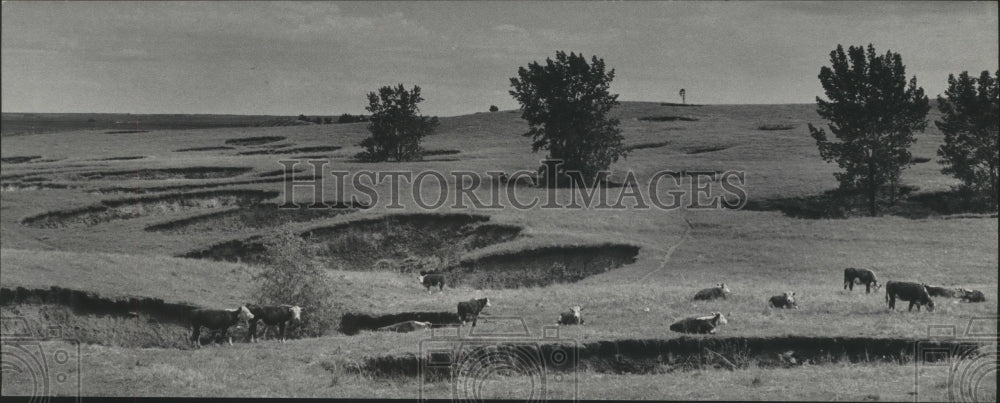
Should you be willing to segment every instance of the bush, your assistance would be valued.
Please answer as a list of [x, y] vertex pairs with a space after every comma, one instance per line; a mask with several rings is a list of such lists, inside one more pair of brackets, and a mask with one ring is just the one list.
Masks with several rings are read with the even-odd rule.
[[297, 235], [289, 231], [281, 231], [265, 236], [262, 242], [271, 260], [255, 274], [253, 279], [256, 284], [256, 294], [260, 304], [273, 305], [286, 304], [297, 305], [303, 308], [300, 324], [293, 324], [289, 330], [290, 334], [300, 334], [304, 336], [315, 337], [323, 335], [338, 325], [337, 321], [342, 311], [335, 301], [334, 289], [323, 267], [317, 262], [309, 251], [307, 242]]
[[499, 108], [495, 105], [491, 105], [489, 109], [490, 112], [498, 112], [499, 110]]

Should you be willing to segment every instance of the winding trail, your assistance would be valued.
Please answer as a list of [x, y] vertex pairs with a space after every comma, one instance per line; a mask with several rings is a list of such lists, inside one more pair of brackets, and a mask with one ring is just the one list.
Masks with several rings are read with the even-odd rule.
[[675, 250], [685, 242], [689, 238], [692, 231], [693, 227], [689, 220], [685, 217], [682, 217], [687, 225], [687, 229], [681, 239], [675, 244], [670, 247], [664, 255], [658, 268], [647, 273], [639, 279], [640, 282], [645, 280], [651, 275], [660, 271], [666, 266]]

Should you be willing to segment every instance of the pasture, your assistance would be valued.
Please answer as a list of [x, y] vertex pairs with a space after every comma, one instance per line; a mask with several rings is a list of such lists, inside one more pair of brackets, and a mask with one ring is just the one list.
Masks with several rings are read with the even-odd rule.
[[[974, 318], [997, 318], [997, 215], [956, 212], [935, 205], [956, 182], [940, 173], [936, 153], [943, 137], [931, 123], [910, 151], [921, 161], [904, 170], [901, 184], [913, 190], [882, 217], [799, 218], [780, 210], [789, 199], [811, 200], [836, 187], [835, 164], [823, 163], [805, 125], [822, 123], [812, 105], [725, 105], [683, 106], [624, 101], [616, 111], [630, 155], [612, 166], [612, 180], [621, 183], [631, 171], [643, 188], [658, 171], [743, 171], [748, 209], [639, 208], [626, 201], [627, 208], [498, 208], [456, 207], [456, 195], [449, 191], [442, 206], [431, 211], [418, 206], [414, 193], [434, 201], [443, 186], [438, 181], [401, 182], [398, 208], [388, 207], [389, 183], [374, 184], [379, 203], [350, 188], [340, 197], [328, 170], [440, 172], [455, 189], [454, 171], [534, 171], [544, 155], [531, 153], [526, 124], [514, 110], [441, 118], [441, 127], [422, 144], [430, 151], [423, 161], [373, 164], [353, 160], [366, 133], [365, 123], [291, 126], [168, 128], [126, 133], [80, 125], [49, 132], [4, 137], [0, 226], [3, 315], [25, 317], [33, 330], [62, 326], [65, 335], [81, 340], [81, 388], [85, 395], [167, 396], [416, 397], [421, 389], [447, 398], [448, 384], [433, 378], [423, 387], [412, 360], [431, 331], [402, 334], [376, 332], [364, 323], [339, 323], [340, 330], [320, 337], [192, 349], [184, 343], [188, 330], [159, 316], [126, 317], [106, 311], [80, 312], [40, 291], [31, 298], [15, 297], [17, 288], [45, 291], [53, 287], [92, 293], [94, 300], [159, 300], [164, 304], [231, 309], [254, 300], [252, 278], [268, 260], [253, 247], [257, 238], [281, 228], [305, 236], [333, 281], [341, 321], [451, 312], [459, 301], [488, 296], [492, 304], [478, 324], [487, 331], [505, 329], [504, 318], [522, 319], [534, 338], [571, 306], [582, 305], [586, 325], [560, 327], [559, 339], [585, 347], [574, 383], [551, 384], [554, 398], [744, 399], [811, 400], [913, 399], [914, 360], [898, 347], [927, 337], [930, 326], [954, 326], [962, 332]], [[881, 281], [900, 280], [982, 290], [988, 301], [969, 305], [940, 298], [935, 312], [887, 311], [884, 291], [842, 290], [845, 267], [873, 268]], [[279, 159], [326, 160], [324, 196], [336, 209], [276, 209], [285, 200]], [[667, 330], [675, 320], [722, 311], [729, 322], [714, 335], [681, 335]], [[402, 262], [409, 259], [430, 261], [459, 280], [429, 294]], [[947, 394], [947, 374], [933, 373], [921, 387], [919, 399], [942, 400]], [[732, 291], [726, 300], [692, 301], [695, 292], [724, 281]], [[795, 290], [799, 310], [767, 309], [768, 297]], [[663, 201], [673, 191], [690, 190], [692, 178], [680, 174], [678, 183], [657, 190]], [[499, 393], [524, 380], [501, 376], [487, 384]], [[297, 204], [312, 203], [312, 189], [298, 187], [293, 194]], [[518, 198], [546, 197], [547, 189], [517, 188]], [[698, 344], [669, 358], [670, 342]], [[313, 178], [312, 166], [300, 162], [297, 180]], [[700, 348], [714, 339], [725, 341], [709, 355]], [[792, 364], [780, 360], [786, 350], [800, 358]], [[472, 191], [489, 201], [490, 185]], [[4, 391], [24, 385], [4, 378]]]

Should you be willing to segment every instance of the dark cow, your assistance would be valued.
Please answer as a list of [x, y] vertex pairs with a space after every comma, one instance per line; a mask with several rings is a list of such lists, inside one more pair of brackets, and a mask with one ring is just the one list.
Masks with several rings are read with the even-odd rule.
[[957, 290], [949, 288], [927, 285], [926, 288], [929, 295], [935, 297], [955, 298], [957, 294]]
[[781, 295], [774, 296], [769, 299], [769, 306], [776, 308], [785, 308], [798, 309], [798, 307], [795, 298], [795, 292], [786, 292]]
[[971, 303], [978, 302], [986, 302], [985, 294], [981, 291], [962, 288], [960, 288], [959, 291], [961, 293], [960, 298], [962, 302], [967, 302]]
[[853, 291], [853, 287], [855, 283], [860, 284], [866, 284], [866, 293], [870, 293], [872, 288], [878, 290], [881, 286], [877, 279], [876, 275], [872, 270], [866, 269], [846, 268], [844, 271], [844, 288]]
[[458, 315], [463, 326], [471, 317], [472, 327], [475, 327], [480, 312], [486, 307], [491, 306], [488, 298], [482, 298], [480, 299], [475, 299], [458, 303]]
[[723, 283], [718, 283], [716, 287], [709, 288], [698, 291], [694, 296], [694, 300], [711, 300], [715, 299], [720, 298], [726, 299], [728, 294], [731, 292], [728, 286]]
[[431, 288], [435, 286], [439, 287], [439, 291], [443, 291], [443, 287], [445, 286], [445, 275], [436, 271], [420, 271], [420, 275], [418, 276], [418, 280], [421, 285], [425, 286], [428, 292], [431, 292]]
[[582, 307], [578, 306], [574, 306], [567, 312], [561, 313], [560, 318], [556, 324], [559, 325], [575, 325], [577, 324], [582, 325], [584, 321], [581, 315]]
[[398, 332], [402, 333], [415, 331], [417, 330], [426, 329], [431, 327], [431, 323], [427, 322], [415, 321], [411, 320], [387, 326], [382, 327], [377, 329], [379, 331], [385, 331]]
[[721, 312], [713, 312], [713, 314], [708, 316], [685, 318], [670, 325], [670, 330], [681, 333], [715, 334], [717, 327], [728, 323], [728, 322]]
[[[240, 306], [239, 308], [231, 310], [197, 309], [191, 311], [189, 317], [189, 323], [193, 330], [190, 340], [200, 347], [200, 328], [205, 327], [211, 331], [219, 331], [223, 340], [227, 338], [228, 328], [236, 324], [241, 321], [245, 322], [253, 319], [254, 315], [250, 312], [246, 306]], [[229, 344], [232, 345], [232, 339], [228, 338]]]
[[895, 310], [895, 299], [898, 298], [901, 300], [910, 302], [908, 311], [912, 311], [912, 308], [916, 305], [919, 312], [921, 305], [927, 305], [929, 313], [934, 310], [934, 303], [931, 299], [924, 284], [909, 282], [900, 282], [890, 281], [885, 284], [886, 292], [886, 299], [890, 310]]
[[247, 338], [251, 341], [256, 341], [256, 329], [258, 321], [263, 321], [265, 325], [264, 337], [267, 333], [267, 327], [278, 326], [280, 341], [286, 341], [285, 332], [287, 323], [291, 321], [301, 321], [301, 314], [302, 308], [298, 306], [288, 305], [268, 306], [252, 304], [246, 304], [247, 307], [254, 316], [249, 322], [249, 330]]

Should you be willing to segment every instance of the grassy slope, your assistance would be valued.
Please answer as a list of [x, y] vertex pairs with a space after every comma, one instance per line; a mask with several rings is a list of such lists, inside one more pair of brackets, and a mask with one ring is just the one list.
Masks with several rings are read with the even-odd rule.
[[[496, 222], [524, 226], [524, 238], [485, 251], [514, 250], [528, 244], [625, 242], [642, 246], [637, 263], [572, 284], [536, 289], [481, 291], [463, 288], [427, 295], [412, 278], [390, 273], [333, 272], [345, 288], [340, 291], [351, 310], [379, 313], [421, 310], [451, 311], [456, 301], [484, 294], [494, 299], [493, 315], [522, 315], [533, 332], [553, 321], [558, 310], [581, 303], [589, 325], [565, 330], [563, 336], [579, 339], [671, 337], [664, 327], [676, 318], [718, 310], [733, 314], [723, 333], [735, 335], [819, 335], [922, 336], [927, 324], [962, 324], [973, 316], [996, 315], [997, 275], [997, 219], [908, 219], [889, 217], [842, 220], [797, 220], [773, 212], [621, 210], [507, 210], [480, 211]], [[145, 295], [209, 305], [226, 305], [249, 298], [244, 266], [165, 258], [156, 255], [180, 253], [241, 234], [170, 235], [143, 231], [144, 226], [167, 218], [149, 217], [78, 229], [37, 229], [18, 225], [20, 218], [48, 211], [89, 205], [106, 198], [76, 190], [4, 192], [0, 229], [2, 246], [3, 250], [4, 284], [71, 285], [104, 293]], [[4, 138], [2, 155], [39, 155], [67, 160], [51, 163], [4, 165], [3, 176], [47, 169], [68, 169], [86, 159], [147, 154], [146, 160], [93, 163], [84, 170], [208, 166], [253, 166], [256, 171], [233, 180], [279, 168], [273, 156], [234, 156], [237, 150], [173, 153], [173, 149], [221, 145], [228, 138], [270, 135], [286, 136], [295, 146], [340, 145], [346, 148], [330, 153], [337, 169], [490, 170], [534, 169], [541, 155], [528, 153], [530, 141], [517, 135], [527, 128], [517, 115], [505, 112], [443, 118], [440, 133], [427, 139], [425, 148], [462, 150], [450, 161], [374, 165], [346, 161], [365, 134], [364, 124], [152, 132], [140, 134], [60, 133]], [[627, 144], [669, 141], [665, 147], [638, 150], [613, 166], [616, 176], [631, 168], [642, 179], [661, 169], [746, 169], [750, 197], [806, 196], [834, 187], [834, 165], [822, 163], [804, 124], [818, 121], [812, 105], [669, 107], [646, 103], [626, 103], [619, 111]], [[841, 292], [842, 269], [849, 266], [874, 267], [882, 280], [905, 279], [982, 289], [991, 300], [985, 304], [943, 304], [935, 314], [885, 314], [883, 295]], [[363, 334], [352, 338], [336, 337], [292, 343], [282, 348], [314, 350], [319, 343], [343, 348], [347, 357], [415, 350], [420, 336]], [[903, 182], [929, 191], [946, 189], [954, 181], [940, 174], [934, 162], [915, 165], [903, 173]], [[196, 394], [237, 394], [232, 386], [219, 390], [211, 383], [197, 380], [212, 373], [188, 366], [178, 357], [173, 365], [196, 383]], [[799, 292], [802, 309], [792, 312], [771, 312], [764, 309], [766, 298], [787, 289]], [[735, 292], [729, 301], [695, 303], [688, 300], [696, 290], [723, 281]], [[932, 157], [942, 138], [932, 124], [911, 150], [916, 157]], [[164, 181], [80, 182], [85, 188], [200, 183], [197, 179]], [[685, 115], [701, 119], [694, 122], [644, 122], [638, 116]], [[123, 353], [111, 348], [93, 347], [95, 365]], [[205, 353], [149, 350], [142, 355], [190, 357]], [[309, 370], [293, 360], [272, 366], [293, 374]], [[684, 237], [687, 218], [694, 228], [668, 261], [663, 254]], [[160, 394], [179, 390], [176, 384], [153, 384], [147, 393]], [[641, 385], [644, 377], [609, 378], [608, 384]], [[339, 222], [385, 212], [375, 209], [328, 220]], [[793, 124], [793, 130], [758, 131], [759, 124]], [[382, 388], [379, 381], [370, 381], [353, 397]], [[730, 147], [714, 153], [686, 154], [690, 150], [709, 147]], [[280, 189], [280, 184], [240, 185], [240, 188]], [[224, 285], [224, 291], [205, 292], [200, 284]], [[245, 358], [233, 356], [217, 365], [231, 366]], [[432, 180], [421, 191], [435, 196]], [[90, 252], [114, 252], [142, 256], [104, 255]], [[418, 212], [404, 196], [405, 211]], [[33, 252], [40, 250], [65, 250], [85, 253]], [[108, 385], [94, 390], [121, 391]], [[40, 268], [51, 270], [51, 275], [38, 275]], [[529, 189], [523, 195], [544, 193]], [[830, 370], [841, 375], [855, 371]]]

